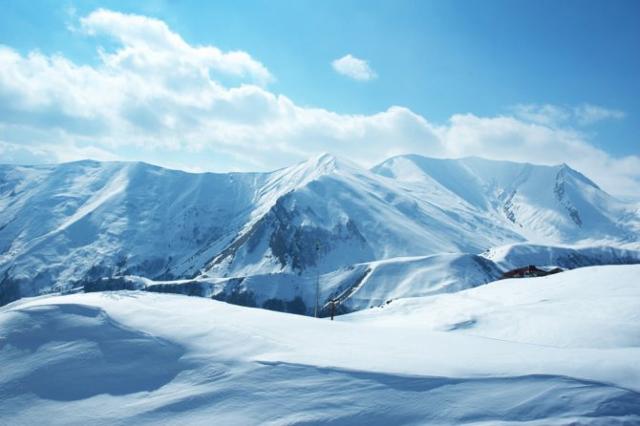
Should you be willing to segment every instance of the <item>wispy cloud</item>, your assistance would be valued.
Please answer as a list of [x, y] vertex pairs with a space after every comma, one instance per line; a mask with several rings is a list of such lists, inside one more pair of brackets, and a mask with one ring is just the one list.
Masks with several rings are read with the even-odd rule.
[[524, 120], [540, 124], [554, 126], [565, 125], [582, 126], [586, 126], [607, 120], [618, 120], [622, 119], [627, 115], [623, 111], [590, 104], [583, 104], [576, 106], [564, 106], [548, 104], [519, 104], [512, 107], [511, 109], [516, 116]]
[[338, 59], [332, 61], [332, 66], [336, 72], [356, 80], [363, 81], [368, 81], [376, 78], [378, 76], [369, 65], [367, 61], [355, 57], [350, 54], [348, 54]]
[[625, 118], [626, 114], [624, 111], [612, 109], [608, 109], [600, 106], [588, 104], [584, 104], [574, 108], [574, 114], [579, 124], [584, 125], [594, 124], [594, 123], [605, 120], [617, 120]]

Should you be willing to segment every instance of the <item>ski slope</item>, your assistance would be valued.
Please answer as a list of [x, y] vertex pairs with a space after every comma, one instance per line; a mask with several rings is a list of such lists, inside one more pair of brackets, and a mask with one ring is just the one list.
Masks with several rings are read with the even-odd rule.
[[10, 425], [52, 424], [56, 425], [181, 424], [347, 424], [521, 424], [637, 424], [640, 420], [640, 306], [639, 265], [590, 267], [542, 278], [500, 281], [455, 293], [410, 299], [340, 317], [333, 321], [236, 306], [203, 298], [130, 291], [80, 294], [19, 300], [0, 309], [0, 419]]

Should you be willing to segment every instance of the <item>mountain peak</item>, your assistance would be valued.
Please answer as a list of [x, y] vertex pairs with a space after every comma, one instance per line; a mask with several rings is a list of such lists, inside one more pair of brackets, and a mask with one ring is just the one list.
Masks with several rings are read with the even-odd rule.
[[300, 166], [314, 174], [328, 174], [339, 170], [342, 171], [353, 171], [357, 170], [362, 171], [362, 168], [348, 160], [338, 157], [330, 153], [325, 152], [310, 158], [299, 165]]
[[578, 171], [574, 169], [567, 164], [563, 162], [559, 168], [562, 174], [568, 175], [581, 182], [587, 185], [595, 188], [600, 190], [601, 189], [597, 184], [587, 177]]
[[327, 152], [325, 152], [310, 158], [307, 162], [310, 167], [326, 172], [332, 171], [336, 169], [339, 162], [340, 162], [338, 158], [332, 154]]
[[335, 162], [338, 158], [332, 154], [328, 152], [324, 152], [312, 158], [318, 163], [326, 163]]

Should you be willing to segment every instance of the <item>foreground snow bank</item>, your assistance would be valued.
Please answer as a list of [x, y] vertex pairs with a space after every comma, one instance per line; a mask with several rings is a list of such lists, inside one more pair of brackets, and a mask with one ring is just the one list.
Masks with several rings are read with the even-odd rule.
[[417, 328], [460, 333], [509, 341], [560, 347], [604, 348], [640, 347], [640, 265], [587, 267], [539, 278], [509, 279], [494, 282], [487, 285], [455, 293], [399, 300], [380, 308], [367, 310], [342, 317], [338, 320], [388, 327]]
[[[336, 322], [235, 306], [202, 298], [134, 292], [97, 293], [23, 300], [0, 309], [0, 418], [10, 424], [98, 424], [373, 424], [472, 424], [530, 421], [534, 424], [563, 424], [575, 420], [595, 424], [640, 421], [640, 324], [631, 307], [640, 297], [640, 288], [634, 278], [640, 275], [640, 266], [593, 267], [538, 279], [502, 281], [451, 295], [392, 302], [388, 307], [347, 316]], [[457, 321], [470, 311], [479, 318], [472, 326], [444, 327], [435, 323], [434, 305]], [[534, 327], [548, 326], [548, 316], [554, 320], [552, 331], [557, 345], [542, 344]], [[600, 323], [621, 329], [614, 339], [609, 338], [611, 328], [573, 320], [571, 316], [597, 315]], [[481, 307], [470, 303], [439, 305], [453, 297], [486, 301]], [[509, 332], [497, 339], [493, 335], [500, 321]], [[615, 301], [625, 308], [593, 310]], [[473, 335], [472, 330], [486, 319], [488, 325]], [[479, 309], [493, 304], [504, 309]], [[558, 315], [562, 309], [571, 315]]]

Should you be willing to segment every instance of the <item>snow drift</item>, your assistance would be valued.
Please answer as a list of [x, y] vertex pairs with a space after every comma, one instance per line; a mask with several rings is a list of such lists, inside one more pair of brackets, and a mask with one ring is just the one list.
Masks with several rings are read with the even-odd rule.
[[235, 306], [207, 299], [139, 292], [93, 293], [20, 300], [0, 309], [0, 418], [9, 425], [25, 425], [37, 423], [62, 424], [222, 424], [517, 424], [635, 424], [640, 422], [640, 344], [638, 329], [640, 306], [639, 266], [600, 266], [580, 269], [542, 278], [505, 280], [451, 294], [406, 299], [330, 321]]

